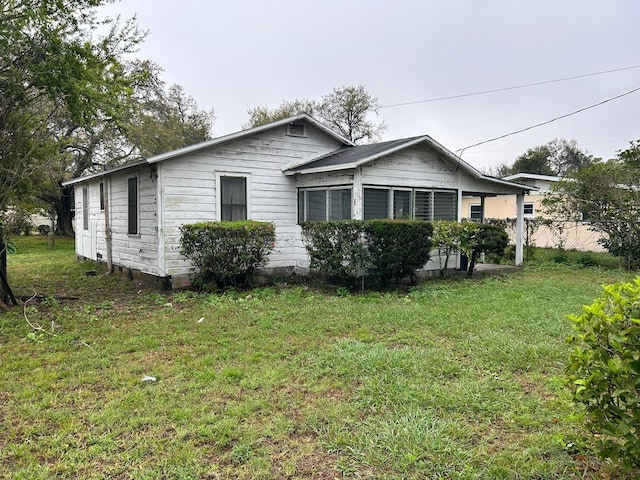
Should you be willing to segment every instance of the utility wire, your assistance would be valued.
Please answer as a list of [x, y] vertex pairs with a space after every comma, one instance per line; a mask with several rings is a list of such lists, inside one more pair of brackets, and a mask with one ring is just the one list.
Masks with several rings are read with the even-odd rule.
[[559, 116], [546, 121], [512, 132], [477, 143], [465, 147], [459, 150], [460, 154], [457, 156], [461, 157], [465, 150], [474, 147], [491, 142], [530, 130], [579, 113], [587, 110], [607, 103], [631, 94], [635, 92], [640, 91], [640, 87], [591, 105], [581, 108], [570, 113]]
[[379, 106], [378, 109], [388, 108], [433, 102], [466, 97], [483, 95], [486, 94], [499, 92], [536, 86], [547, 84], [560, 82], [616, 72], [633, 69], [640, 68], [640, 65], [635, 65], [626, 67], [615, 69], [591, 73], [551, 80], [544, 81], [508, 87], [463, 94], [420, 100], [394, 104], [384, 105]]

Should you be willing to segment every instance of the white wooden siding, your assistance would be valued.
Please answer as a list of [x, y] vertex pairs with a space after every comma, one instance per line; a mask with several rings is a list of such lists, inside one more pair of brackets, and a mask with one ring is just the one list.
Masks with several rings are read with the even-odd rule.
[[426, 188], [459, 189], [459, 183], [458, 174], [450, 162], [445, 162], [433, 151], [422, 145], [417, 145], [380, 159], [362, 167], [362, 181], [365, 186], [370, 185], [403, 187]]
[[162, 177], [161, 199], [163, 211], [162, 236], [164, 256], [161, 262], [161, 269], [165, 275], [178, 275], [191, 272], [189, 264], [180, 253], [180, 225], [202, 221], [215, 220], [217, 216], [218, 193], [215, 175], [250, 176], [248, 196], [249, 204], [248, 219], [274, 222], [276, 229], [276, 246], [270, 257], [269, 267], [307, 267], [308, 258], [301, 240], [300, 229], [297, 223], [297, 191], [295, 179], [284, 175], [281, 168], [292, 163], [333, 151], [341, 145], [338, 141], [308, 124], [305, 137], [286, 136], [286, 125], [204, 151], [194, 153], [185, 157], [167, 160], [160, 164], [158, 172]]
[[[109, 199], [110, 223], [112, 235], [112, 260], [114, 264], [153, 275], [159, 275], [158, 262], [157, 194], [156, 178], [151, 167], [144, 166], [133, 170], [129, 170], [111, 175], [110, 180]], [[134, 176], [138, 176], [138, 235], [128, 235], [128, 179]], [[106, 247], [104, 231], [104, 216], [99, 232], [99, 251], [106, 259]]]

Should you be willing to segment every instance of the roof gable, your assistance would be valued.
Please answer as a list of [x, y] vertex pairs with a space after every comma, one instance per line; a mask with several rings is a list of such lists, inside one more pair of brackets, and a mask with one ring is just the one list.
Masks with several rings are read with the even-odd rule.
[[273, 122], [219, 137], [203, 142], [160, 154], [141, 160], [80, 177], [64, 182], [63, 185], [69, 185], [100, 177], [115, 172], [137, 167], [141, 165], [158, 163], [166, 160], [201, 151], [236, 141], [263, 132], [298, 122], [306, 122], [323, 132], [343, 145], [343, 147], [354, 146], [353, 142], [338, 134], [315, 119], [307, 114], [300, 114]]
[[284, 170], [285, 175], [305, 174], [329, 172], [340, 170], [351, 169], [370, 163], [377, 159], [417, 145], [422, 144], [439, 153], [443, 161], [448, 161], [472, 177], [494, 184], [498, 184], [504, 187], [514, 187], [518, 190], [525, 191], [537, 188], [485, 175], [427, 135], [366, 145], [352, 146], [345, 147], [329, 154], [324, 155], [300, 164], [288, 166]]

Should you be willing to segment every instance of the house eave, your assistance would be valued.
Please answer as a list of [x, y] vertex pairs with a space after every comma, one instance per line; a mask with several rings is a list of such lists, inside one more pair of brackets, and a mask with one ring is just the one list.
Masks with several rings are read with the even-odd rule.
[[68, 186], [92, 180], [103, 177], [110, 174], [120, 172], [125, 170], [130, 169], [136, 168], [147, 164], [147, 160], [140, 160], [135, 162], [129, 163], [97, 172], [87, 175], [79, 177], [61, 183], [62, 186]]

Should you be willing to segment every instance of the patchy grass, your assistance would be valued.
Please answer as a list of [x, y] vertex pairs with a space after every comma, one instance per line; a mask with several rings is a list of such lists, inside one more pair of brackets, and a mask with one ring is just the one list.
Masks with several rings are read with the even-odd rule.
[[[562, 380], [570, 323], [565, 319], [599, 294], [600, 284], [631, 278], [625, 271], [551, 265], [531, 267], [519, 274], [476, 280], [427, 281], [407, 293], [335, 295], [302, 286], [281, 285], [244, 292], [198, 295], [191, 292], [156, 292], [118, 277], [84, 274], [95, 265], [75, 262], [72, 242], [60, 239], [53, 253], [39, 238], [17, 238], [19, 253], [8, 258], [12, 285], [18, 295], [28, 298], [37, 291], [37, 299], [0, 317], [0, 477], [44, 480], [55, 477], [165, 479], [375, 478], [380, 479], [462, 478], [635, 478], [639, 472], [623, 472], [594, 456]], [[34, 331], [24, 317], [42, 327], [46, 331]], [[141, 381], [147, 375], [157, 381]]]

